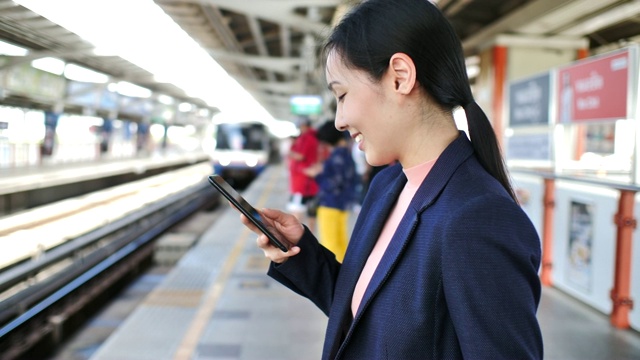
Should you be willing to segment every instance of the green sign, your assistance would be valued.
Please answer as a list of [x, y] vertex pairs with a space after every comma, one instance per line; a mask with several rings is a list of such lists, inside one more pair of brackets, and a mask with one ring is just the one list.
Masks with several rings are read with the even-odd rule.
[[297, 115], [314, 115], [321, 114], [322, 110], [322, 98], [317, 95], [299, 95], [297, 96], [292, 96], [290, 100], [290, 109], [292, 114]]

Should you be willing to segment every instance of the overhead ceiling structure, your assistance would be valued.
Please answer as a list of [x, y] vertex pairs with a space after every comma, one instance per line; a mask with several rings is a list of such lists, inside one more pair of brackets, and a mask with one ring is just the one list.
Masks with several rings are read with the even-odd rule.
[[[289, 100], [292, 95], [317, 94], [327, 97], [323, 80], [322, 65], [318, 61], [318, 50], [331, 27], [349, 7], [359, 1], [337, 0], [153, 0], [156, 4], [204, 49], [276, 119], [291, 119]], [[501, 35], [506, 35], [534, 43], [549, 42], [559, 39], [586, 39], [591, 50], [614, 48], [633, 41], [640, 35], [640, 0], [438, 0], [437, 4], [453, 25], [462, 40], [467, 56], [475, 55]], [[150, 73], [116, 56], [98, 56], [93, 53], [90, 45], [76, 35], [10, 0], [0, 0], [0, 38], [33, 50], [24, 61], [43, 56], [55, 56], [175, 97], [189, 99], [182, 90], [170, 84], [156, 82]], [[140, 14], [140, 25], [144, 26], [144, 14]]]
[[197, 41], [224, 68], [260, 102], [274, 117], [282, 119], [290, 118], [289, 103], [291, 95], [322, 94], [325, 88], [317, 57], [320, 44], [331, 28], [333, 22], [344, 7], [341, 0], [253, 1], [221, 0], [189, 1], [173, 0], [154, 0], [158, 5], [179, 25]]
[[[117, 55], [105, 56], [97, 56], [94, 51], [94, 46], [77, 35], [26, 8], [21, 6], [10, 0], [0, 0], [0, 39], [30, 50], [26, 56], [5, 56], [0, 64], [0, 80], [3, 76], [3, 70], [24, 64], [40, 58], [53, 57], [91, 69], [109, 75], [112, 81], [126, 81], [147, 88], [156, 93], [171, 96], [180, 101], [186, 101], [203, 108], [212, 108], [200, 99], [188, 96], [185, 91], [170, 83], [158, 82], [150, 72], [135, 65]], [[49, 100], [30, 97], [5, 91], [0, 81], [0, 105], [4, 104], [39, 109], [51, 109], [52, 105]]]

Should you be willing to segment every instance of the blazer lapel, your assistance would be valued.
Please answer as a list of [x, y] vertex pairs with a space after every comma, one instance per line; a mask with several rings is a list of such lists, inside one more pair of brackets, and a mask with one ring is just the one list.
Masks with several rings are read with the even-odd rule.
[[388, 187], [388, 191], [383, 194], [371, 199], [371, 204], [367, 207], [367, 211], [359, 214], [345, 257], [345, 261], [341, 267], [339, 276], [335, 287], [342, 290], [335, 293], [328, 324], [323, 352], [328, 358], [333, 358], [342, 342], [352, 322], [351, 303], [354, 288], [371, 251], [375, 244], [387, 218], [406, 182], [406, 178], [399, 168], [399, 173]]
[[[341, 276], [353, 289], [366, 262], [370, 254], [395, 203], [406, 182], [406, 177], [402, 173], [393, 183], [386, 192], [371, 204], [370, 210], [359, 216], [353, 231], [348, 250], [351, 256], [345, 256], [346, 261], [341, 270]], [[353, 273], [348, 272], [342, 276], [346, 266], [346, 270], [353, 270]]]
[[354, 320], [352, 328], [355, 326], [368, 306], [370, 302], [384, 282], [409, 241], [414, 230], [418, 222], [418, 214], [414, 208], [409, 206], [392, 238], [369, 283], [361, 301], [357, 316]]
[[460, 132], [459, 137], [446, 148], [440, 156], [412, 199], [372, 277], [363, 297], [357, 316], [354, 320], [352, 328], [356, 325], [362, 314], [385, 280], [410, 240], [415, 229], [421, 212], [434, 202], [460, 164], [474, 153], [471, 144], [464, 133]]

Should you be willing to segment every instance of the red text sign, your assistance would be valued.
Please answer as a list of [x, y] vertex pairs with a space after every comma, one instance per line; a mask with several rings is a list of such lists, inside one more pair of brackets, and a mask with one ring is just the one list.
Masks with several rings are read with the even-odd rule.
[[629, 82], [630, 52], [626, 50], [611, 55], [607, 55], [593, 59], [588, 59], [578, 62], [573, 65], [560, 69], [558, 73], [558, 122], [567, 123], [594, 120], [610, 120], [627, 118], [627, 110]]

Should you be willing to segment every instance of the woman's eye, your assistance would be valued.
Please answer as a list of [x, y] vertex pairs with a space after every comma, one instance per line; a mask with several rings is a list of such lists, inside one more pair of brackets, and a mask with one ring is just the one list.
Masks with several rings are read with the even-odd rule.
[[342, 101], [346, 95], [346, 94], [346, 93], [339, 96], [338, 97], [338, 101]]

